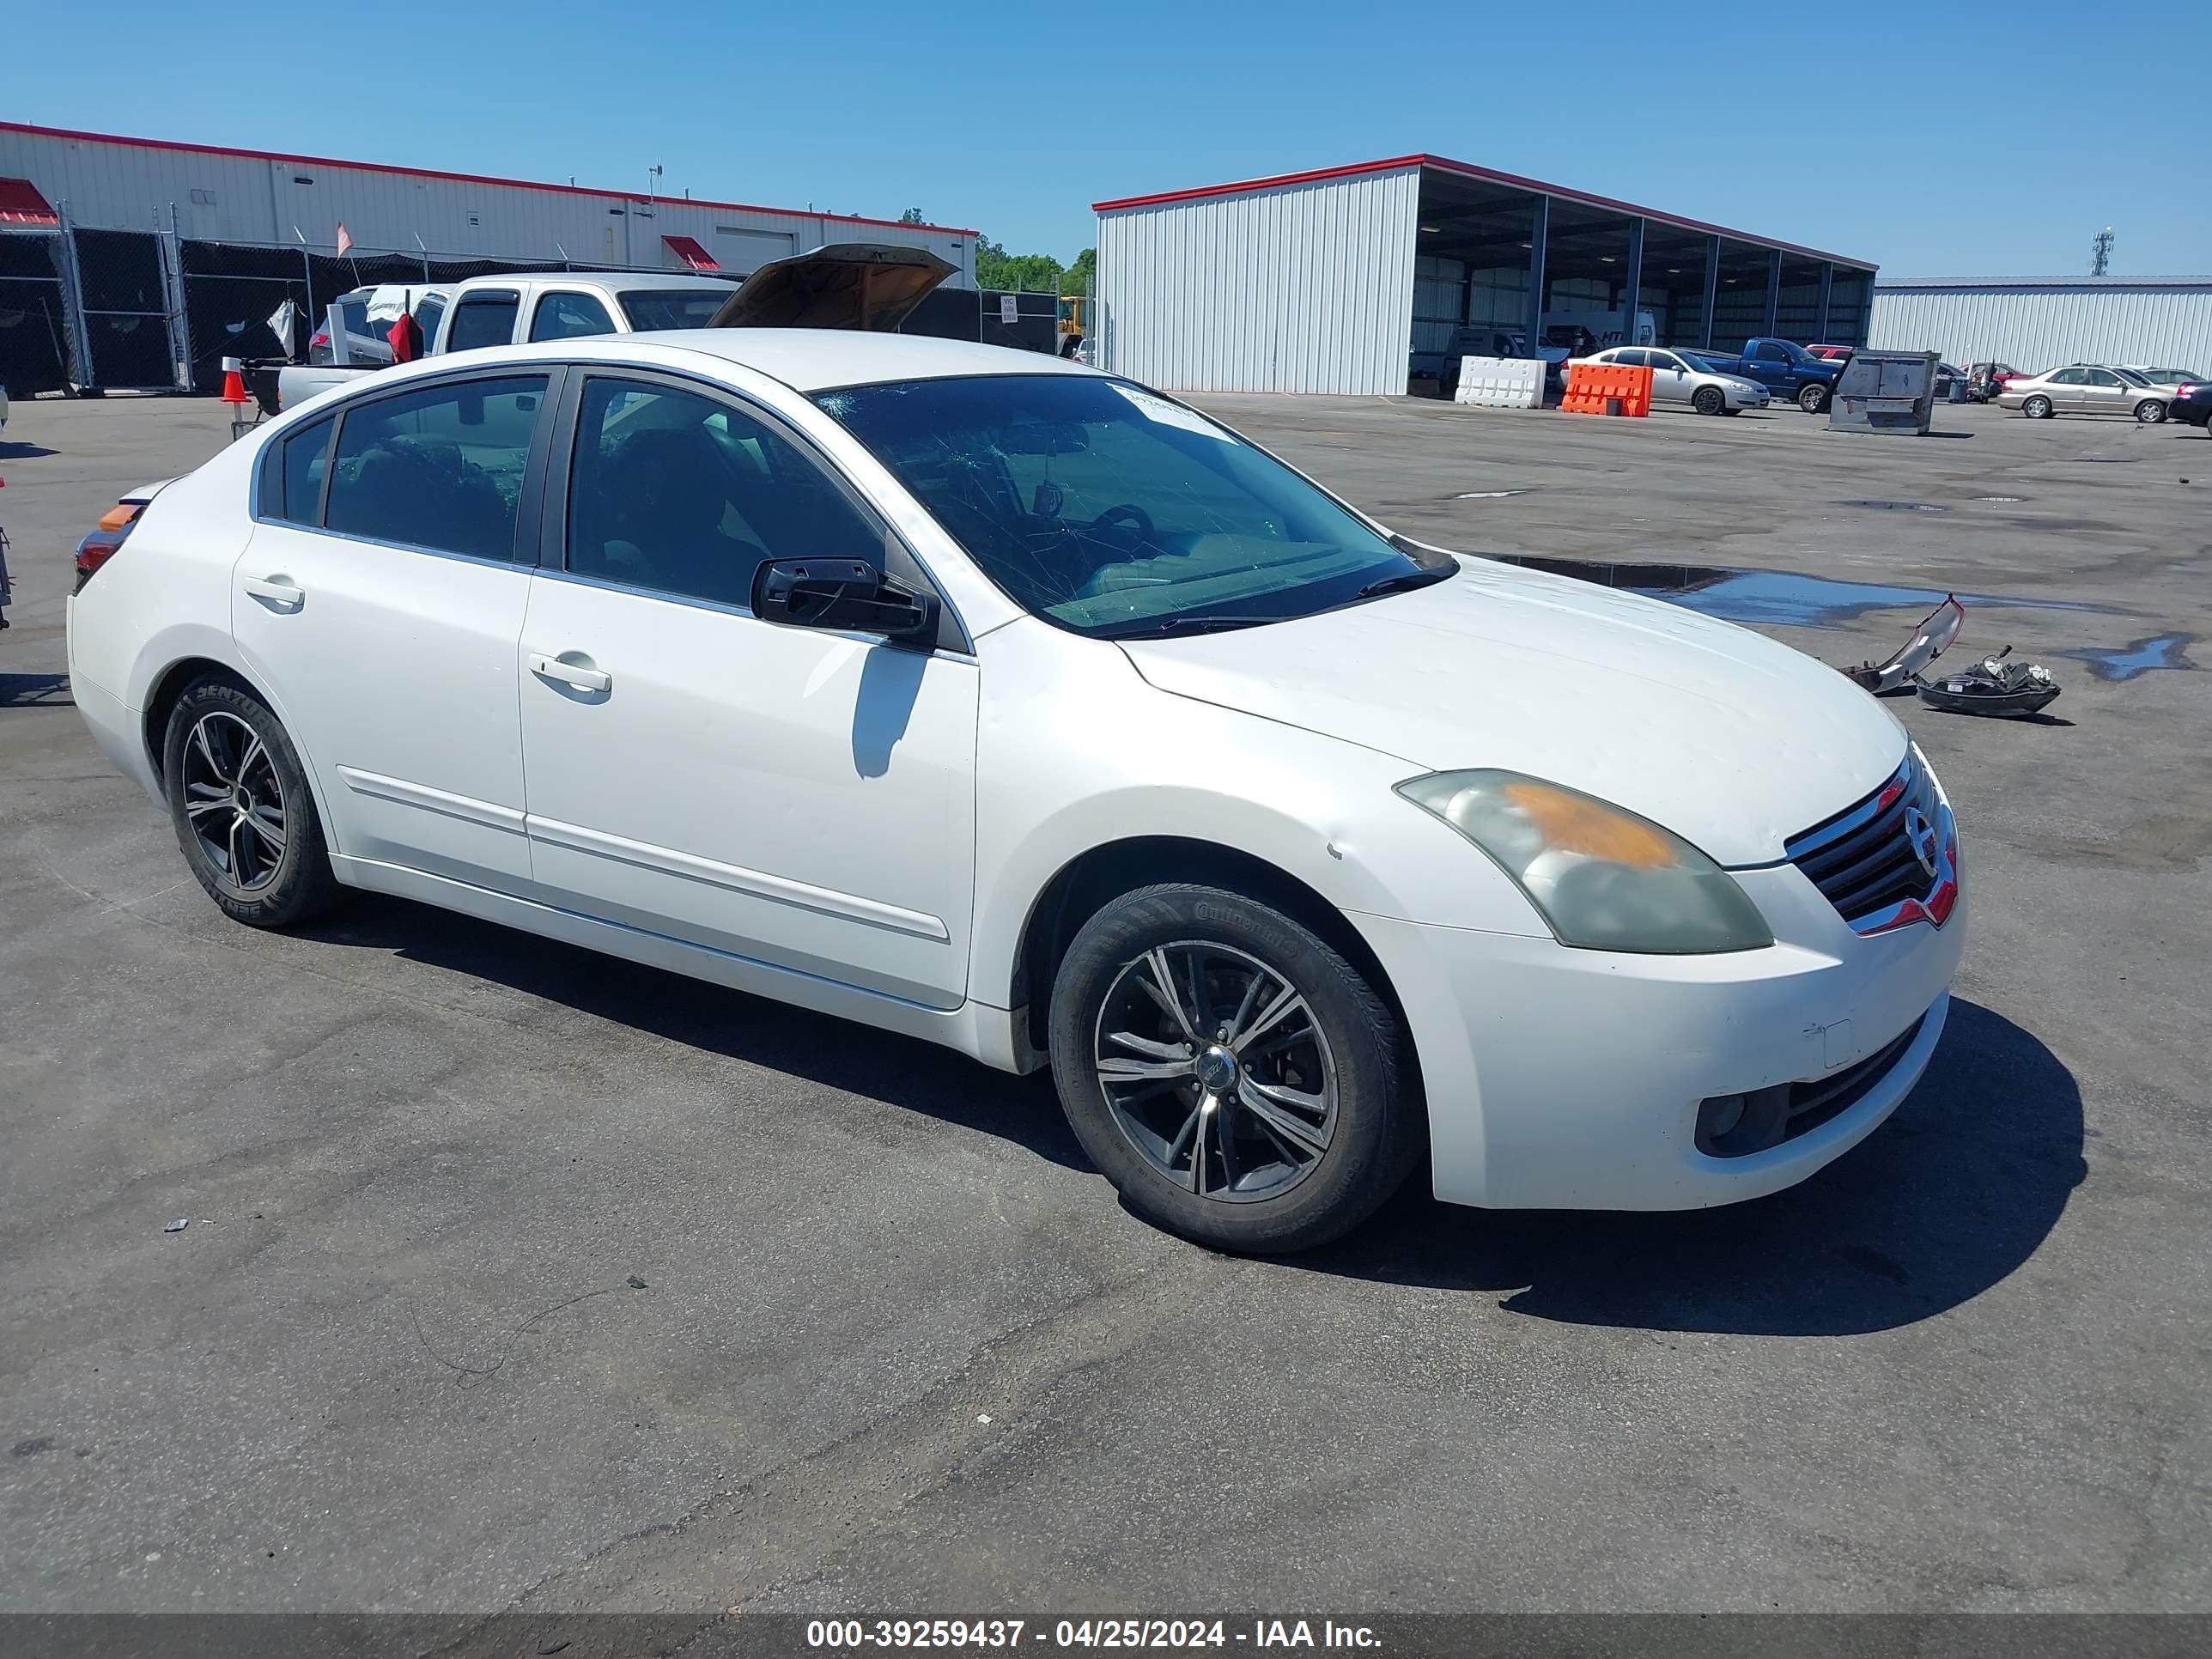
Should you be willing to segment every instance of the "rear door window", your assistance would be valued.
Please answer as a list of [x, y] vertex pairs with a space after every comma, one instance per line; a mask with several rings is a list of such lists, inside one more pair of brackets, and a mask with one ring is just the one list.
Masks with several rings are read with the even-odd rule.
[[613, 333], [615, 326], [605, 307], [598, 298], [580, 292], [555, 291], [544, 294], [537, 302], [528, 337], [533, 342]]
[[467, 380], [356, 404], [344, 411], [332, 460], [325, 524], [329, 531], [412, 547], [503, 561], [514, 558], [517, 511], [533, 431], [545, 400], [545, 374]]
[[456, 351], [509, 343], [513, 341], [520, 295], [514, 291], [488, 291], [463, 295], [454, 309], [445, 350]]

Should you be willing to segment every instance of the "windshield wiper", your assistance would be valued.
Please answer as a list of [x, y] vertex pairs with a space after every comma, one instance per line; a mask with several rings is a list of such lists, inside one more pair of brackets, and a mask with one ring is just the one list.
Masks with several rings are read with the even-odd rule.
[[1449, 578], [1458, 568], [1455, 564], [1400, 573], [1368, 584], [1355, 593], [1354, 599], [1365, 599], [1423, 587]]
[[1277, 623], [1291, 619], [1282, 616], [1205, 615], [1201, 616], [1174, 616], [1151, 622], [1133, 624], [1098, 636], [1112, 640], [1149, 639], [1182, 634], [1197, 634], [1230, 630]]

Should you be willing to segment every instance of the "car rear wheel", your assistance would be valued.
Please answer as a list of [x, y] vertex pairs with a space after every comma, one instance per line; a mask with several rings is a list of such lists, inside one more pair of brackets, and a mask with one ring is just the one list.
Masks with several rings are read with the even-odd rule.
[[200, 885], [228, 916], [249, 926], [273, 928], [310, 918], [330, 908], [337, 894], [316, 810], [297, 752], [281, 723], [259, 699], [234, 684], [210, 679], [189, 687], [170, 713], [163, 747], [163, 779], [180, 848]]
[[2046, 397], [2037, 395], [2026, 398], [2021, 406], [2023, 416], [2032, 419], [2045, 419], [2053, 417], [2054, 410], [2051, 401]]
[[1698, 389], [1692, 400], [1693, 409], [1699, 414], [1709, 416], [1726, 413], [1726, 399], [1720, 388], [1710, 386]]
[[1805, 412], [1816, 415], [1824, 412], [1828, 405], [1830, 395], [1829, 388], [1819, 383], [1813, 383], [1802, 387], [1796, 400]]
[[2134, 416], [2137, 422], [2145, 425], [2160, 423], [2166, 418], [2166, 406], [2159, 399], [2146, 398], [2138, 403], [2134, 410]]
[[1176, 884], [1146, 888], [1114, 900], [1079, 929], [1054, 979], [1048, 1028], [1054, 1075], [1067, 1119], [1091, 1158], [1135, 1212], [1164, 1228], [1222, 1250], [1267, 1254], [1305, 1250], [1333, 1239], [1364, 1220], [1400, 1187], [1421, 1148], [1423, 1115], [1406, 1079], [1402, 1036], [1393, 1012], [1358, 970], [1310, 930], [1257, 899], [1221, 889]]

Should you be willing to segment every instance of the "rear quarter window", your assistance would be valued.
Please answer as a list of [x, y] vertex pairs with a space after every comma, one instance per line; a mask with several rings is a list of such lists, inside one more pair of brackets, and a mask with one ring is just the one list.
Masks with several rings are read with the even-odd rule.
[[330, 442], [337, 417], [327, 415], [276, 440], [272, 455], [264, 459], [258, 509], [260, 517], [306, 526], [319, 525], [324, 479], [327, 472]]

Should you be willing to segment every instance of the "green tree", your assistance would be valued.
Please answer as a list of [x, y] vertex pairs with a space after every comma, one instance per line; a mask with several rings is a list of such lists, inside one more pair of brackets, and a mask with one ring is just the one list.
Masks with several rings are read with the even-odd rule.
[[1089, 295], [1096, 286], [1096, 248], [1085, 248], [1080, 252], [1065, 273], [1063, 293], [1073, 295]]
[[919, 225], [925, 222], [921, 210], [917, 207], [908, 207], [899, 216], [898, 222], [902, 224]]
[[975, 276], [978, 286], [983, 289], [1057, 294], [1062, 291], [1060, 285], [1063, 269], [1059, 261], [1045, 254], [1009, 254], [1003, 246], [986, 237], [978, 237], [975, 255]]

